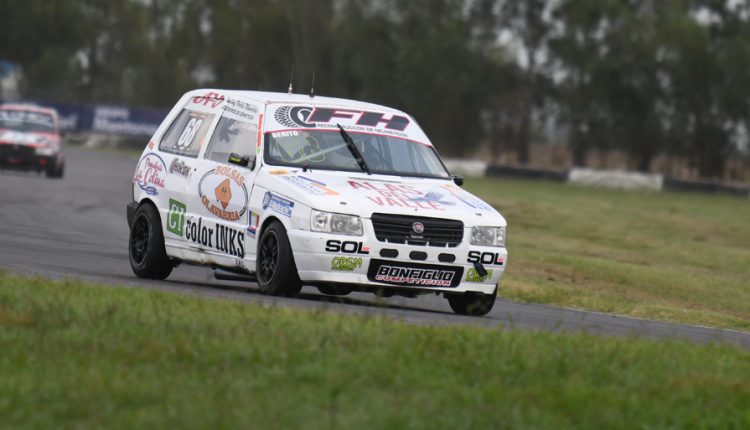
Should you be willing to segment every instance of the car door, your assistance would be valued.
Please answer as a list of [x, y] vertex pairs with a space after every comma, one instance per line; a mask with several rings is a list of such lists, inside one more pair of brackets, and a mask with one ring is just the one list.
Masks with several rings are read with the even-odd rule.
[[[191, 198], [190, 185], [191, 180], [197, 166], [198, 157], [202, 150], [209, 131], [213, 125], [217, 115], [210, 111], [192, 107], [190, 101], [176, 117], [162, 138], [159, 144], [159, 149], [168, 174], [161, 204], [164, 229], [165, 245], [182, 249], [186, 248], [185, 225], [191, 208], [189, 202]], [[178, 257], [185, 258], [185, 254]]]
[[[248, 205], [256, 170], [256, 145], [260, 120], [258, 115], [247, 113], [240, 115], [225, 109], [215, 126], [204, 151], [198, 159], [190, 180], [191, 206], [197, 208], [194, 216], [186, 222], [186, 237], [188, 241], [205, 252], [202, 262], [228, 267], [234, 267], [248, 271], [254, 271], [254, 258], [246, 252], [250, 246], [254, 246], [254, 235], [248, 239], [248, 230], [257, 216], [249, 210]], [[231, 105], [232, 99], [227, 101]]]

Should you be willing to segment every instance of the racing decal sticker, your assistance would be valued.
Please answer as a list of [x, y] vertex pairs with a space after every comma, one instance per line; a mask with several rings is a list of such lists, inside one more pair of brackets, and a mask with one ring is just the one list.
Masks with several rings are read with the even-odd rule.
[[474, 283], [481, 283], [486, 281], [490, 279], [493, 274], [493, 270], [491, 269], [486, 270], [486, 276], [480, 276], [476, 269], [470, 267], [467, 271], [466, 281]]
[[439, 287], [453, 288], [459, 285], [463, 274], [463, 267], [457, 267], [409, 263], [372, 259], [368, 271], [368, 280], [394, 285], [406, 286]]
[[197, 222], [193, 217], [186, 219], [185, 228], [185, 238], [189, 241], [202, 247], [215, 250], [236, 257], [243, 258], [245, 254], [244, 246], [245, 236], [243, 231], [234, 229], [230, 227], [197, 217]]
[[248, 197], [247, 189], [244, 183], [244, 177], [239, 170], [226, 166], [219, 166], [207, 172], [201, 179], [199, 183], [199, 194], [201, 201], [205, 207], [210, 213], [219, 218], [230, 221], [239, 221], [247, 209]]
[[221, 104], [225, 100], [224, 96], [218, 93], [214, 92], [209, 92], [204, 95], [198, 96], [193, 97], [192, 102], [199, 105], [206, 106], [210, 106], [211, 108], [215, 108]]
[[249, 215], [249, 221], [247, 229], [248, 237], [255, 239], [259, 223], [259, 214], [258, 214], [250, 210]]
[[276, 212], [286, 216], [291, 217], [294, 205], [292, 201], [282, 197], [274, 194], [269, 191], [264, 194], [262, 208], [265, 210], [270, 209]]
[[186, 205], [174, 199], [169, 199], [169, 209], [167, 219], [167, 230], [172, 233], [178, 236], [182, 236], [184, 232], [185, 217], [186, 211]]
[[316, 128], [316, 124], [305, 121], [313, 111], [312, 107], [306, 106], [280, 106], [276, 111], [273, 118], [280, 124], [286, 127], [293, 128]]
[[158, 190], [164, 188], [165, 184], [166, 165], [160, 156], [154, 153], [148, 153], [139, 161], [134, 178], [134, 182], [147, 194], [153, 196], [158, 194]]
[[326, 243], [325, 251], [330, 252], [368, 255], [369, 253], [369, 247], [364, 246], [363, 242], [351, 241], [342, 241], [334, 239], [330, 239]]
[[485, 211], [493, 211], [494, 209], [489, 205], [480, 199], [464, 191], [456, 186], [452, 184], [446, 184], [441, 187], [449, 192], [453, 197], [462, 202], [466, 205], [472, 208]]
[[353, 109], [301, 106], [280, 106], [276, 111], [274, 117], [279, 124], [291, 128], [316, 128], [321, 125], [335, 124], [344, 120], [357, 126], [368, 128], [383, 128], [387, 130], [404, 131], [411, 121], [407, 117], [393, 114], [388, 117], [385, 113], [364, 111]]
[[448, 199], [449, 197], [436, 190], [430, 190], [426, 194], [409, 185], [391, 184], [392, 183], [376, 184], [366, 181], [347, 180], [348, 183], [352, 189], [362, 191], [372, 195], [365, 196], [371, 201], [379, 206], [398, 207], [420, 209], [437, 210], [441, 211], [445, 210], [445, 206], [455, 206], [454, 202]]
[[187, 178], [189, 175], [192, 168], [191, 166], [184, 162], [178, 157], [175, 157], [170, 164], [169, 171], [170, 174], [174, 173]]
[[312, 195], [323, 196], [323, 195], [332, 196], [340, 194], [336, 191], [327, 187], [326, 184], [319, 181], [302, 176], [285, 176], [281, 175], [282, 179]]
[[252, 121], [255, 119], [255, 115], [258, 113], [258, 109], [251, 104], [242, 101], [237, 99], [230, 98], [226, 99], [226, 103], [222, 106], [222, 110], [226, 112], [247, 120]]
[[341, 271], [352, 272], [358, 268], [362, 267], [363, 261], [362, 257], [333, 257], [331, 265], [331, 271]]
[[504, 259], [500, 253], [490, 252], [471, 251], [468, 253], [468, 257], [467, 261], [470, 263], [481, 263], [487, 265], [504, 266]]

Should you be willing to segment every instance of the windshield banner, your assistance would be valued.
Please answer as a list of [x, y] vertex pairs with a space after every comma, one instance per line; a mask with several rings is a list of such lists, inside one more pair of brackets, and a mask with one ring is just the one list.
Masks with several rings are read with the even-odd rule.
[[382, 135], [406, 139], [429, 145], [430, 141], [421, 129], [410, 117], [398, 112], [387, 112], [364, 109], [356, 107], [291, 105], [274, 104], [269, 106], [269, 113], [266, 127], [266, 131], [274, 131], [298, 129], [309, 129], [338, 131], [338, 123], [349, 132]]

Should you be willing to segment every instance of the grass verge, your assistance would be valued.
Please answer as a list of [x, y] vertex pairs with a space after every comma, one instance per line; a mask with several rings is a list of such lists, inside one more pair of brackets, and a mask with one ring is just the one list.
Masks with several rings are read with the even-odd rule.
[[695, 345], [677, 341], [656, 342], [636, 339], [495, 330], [467, 327], [440, 328], [411, 325], [373, 317], [359, 317], [326, 312], [271, 308], [136, 289], [98, 287], [75, 282], [55, 282], [0, 274], [0, 427], [13, 428], [447, 428], [649, 428], [660, 427], [747, 428], [750, 424], [750, 363], [747, 353], [731, 346]]
[[508, 221], [509, 266], [499, 294], [516, 300], [551, 304], [665, 320], [750, 331], [750, 199], [716, 195], [594, 189], [555, 183], [484, 178], [467, 180], [467, 189], [484, 198], [504, 214]]

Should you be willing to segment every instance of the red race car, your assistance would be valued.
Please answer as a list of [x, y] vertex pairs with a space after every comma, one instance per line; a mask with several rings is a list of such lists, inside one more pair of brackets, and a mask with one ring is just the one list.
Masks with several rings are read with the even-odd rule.
[[62, 141], [57, 112], [53, 109], [29, 105], [17, 105], [6, 104], [0, 106], [0, 168], [4, 168], [43, 172], [50, 178], [62, 178], [64, 173], [64, 156], [62, 150]]

